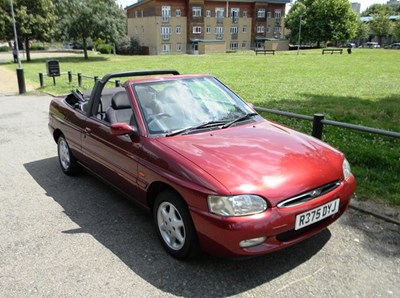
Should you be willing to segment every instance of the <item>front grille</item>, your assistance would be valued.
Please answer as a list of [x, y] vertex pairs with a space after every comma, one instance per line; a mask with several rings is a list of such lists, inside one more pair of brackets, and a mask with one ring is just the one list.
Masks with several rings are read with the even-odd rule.
[[340, 184], [342, 180], [338, 180], [324, 185], [291, 198], [285, 200], [276, 205], [280, 208], [286, 208], [296, 206], [304, 203], [319, 197], [332, 191], [337, 188]]

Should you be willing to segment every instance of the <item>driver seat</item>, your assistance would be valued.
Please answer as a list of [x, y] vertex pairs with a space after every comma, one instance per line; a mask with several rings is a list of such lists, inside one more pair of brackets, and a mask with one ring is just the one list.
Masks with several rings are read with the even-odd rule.
[[126, 91], [120, 91], [116, 93], [112, 96], [111, 102], [111, 106], [107, 109], [106, 114], [107, 119], [111, 124], [116, 123], [125, 123], [129, 124], [130, 122], [131, 117], [133, 113], [128, 95]]

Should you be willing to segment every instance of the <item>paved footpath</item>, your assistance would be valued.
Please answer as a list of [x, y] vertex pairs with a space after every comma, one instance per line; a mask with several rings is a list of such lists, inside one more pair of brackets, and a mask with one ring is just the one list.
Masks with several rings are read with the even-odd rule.
[[[5, 67], [4, 66], [0, 66], [0, 95], [14, 95], [19, 93], [18, 81], [17, 78], [16, 71], [12, 71]], [[35, 90], [34, 89], [33, 85], [26, 81], [25, 80], [26, 90], [27, 92], [31, 91]], [[17, 64], [16, 67], [17, 69]]]

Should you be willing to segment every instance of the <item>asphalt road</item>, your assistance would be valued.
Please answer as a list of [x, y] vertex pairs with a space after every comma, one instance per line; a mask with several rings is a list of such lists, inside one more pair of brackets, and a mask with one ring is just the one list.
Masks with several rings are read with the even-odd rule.
[[187, 262], [182, 262], [171, 258], [162, 249], [149, 216], [121, 197], [111, 189], [87, 174], [71, 178], [61, 173], [56, 156], [56, 146], [49, 134], [47, 127], [47, 113], [50, 97], [44, 96], [0, 96], [0, 296], [5, 297], [76, 297], [80, 296], [97, 297], [227, 297], [400, 297], [400, 230], [398, 226], [350, 209], [340, 220], [312, 239], [280, 252], [245, 260], [229, 260], [206, 256]]

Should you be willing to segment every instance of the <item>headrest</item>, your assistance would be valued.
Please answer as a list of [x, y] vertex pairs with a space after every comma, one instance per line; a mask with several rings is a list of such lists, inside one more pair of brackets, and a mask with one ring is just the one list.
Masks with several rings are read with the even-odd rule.
[[161, 101], [161, 102], [166, 103], [166, 102], [171, 103], [169, 102], [174, 102], [178, 101], [180, 97], [179, 92], [176, 88], [172, 86], [168, 86], [161, 91], [159, 97]]
[[131, 105], [127, 94], [126, 91], [119, 91], [113, 95], [111, 102], [112, 108], [116, 110], [123, 109], [131, 108]]

